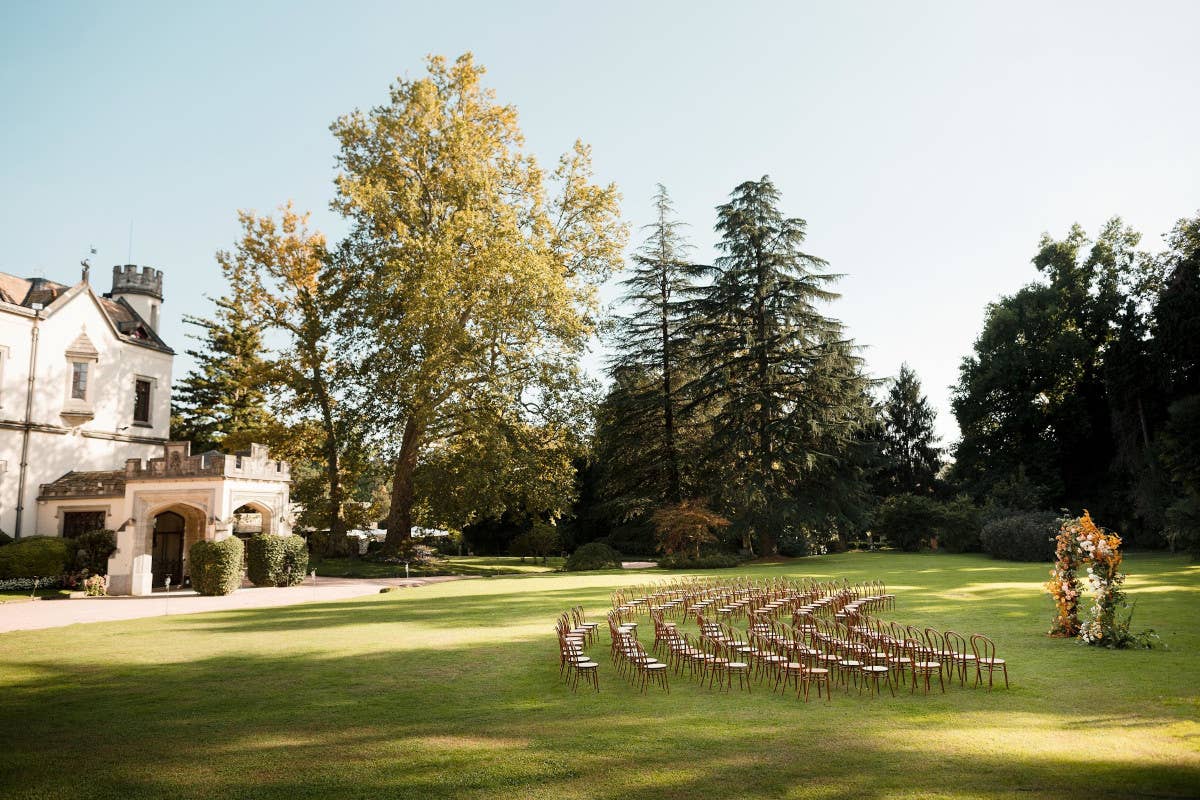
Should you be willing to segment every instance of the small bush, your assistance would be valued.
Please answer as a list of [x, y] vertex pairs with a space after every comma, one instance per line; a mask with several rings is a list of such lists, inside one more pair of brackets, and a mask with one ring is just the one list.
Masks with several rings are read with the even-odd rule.
[[621, 569], [621, 554], [606, 544], [597, 541], [584, 544], [568, 557], [563, 568], [568, 571], [586, 571], [614, 568]]
[[1046, 562], [1053, 561], [1055, 556], [1055, 539], [1061, 525], [1057, 515], [1051, 512], [1026, 512], [992, 520], [983, 526], [980, 537], [983, 550], [996, 558], [1017, 561]]
[[940, 506], [941, 518], [937, 527], [939, 546], [951, 553], [978, 552], [981, 548], [982, 511], [965, 496], [960, 496]]
[[381, 563], [406, 563], [412, 568], [422, 567], [432, 564], [440, 558], [435, 550], [414, 538], [409, 538], [402, 541], [390, 554], [385, 547], [386, 543], [381, 543], [380, 548], [365, 555], [365, 560]]
[[278, 536], [261, 534], [252, 537], [246, 541], [246, 565], [248, 578], [257, 586], [274, 586], [278, 587], [295, 586], [302, 582], [306, 576], [308, 563], [308, 553], [304, 539], [298, 535]]
[[417, 542], [431, 548], [440, 556], [455, 556], [460, 554], [463, 538], [461, 532], [452, 531], [447, 536], [433, 536], [413, 537]]
[[665, 569], [721, 569], [737, 567], [741, 563], [739, 558], [733, 555], [719, 553], [703, 555], [697, 558], [684, 556], [677, 553], [662, 558], [659, 562], [659, 567]]
[[13, 542], [13, 538], [1, 529], [0, 531], [0, 546], [4, 546]]
[[798, 528], [788, 528], [779, 534], [777, 542], [779, 555], [787, 557], [800, 557], [812, 555], [813, 549], [812, 542], [804, 529]]
[[189, 572], [193, 588], [201, 595], [228, 595], [240, 587], [245, 547], [241, 539], [232, 536], [219, 541], [196, 541], [189, 550]]
[[73, 540], [76, 549], [75, 566], [82, 572], [89, 575], [106, 575], [109, 557], [117, 550], [116, 535], [114, 531], [106, 529], [98, 529], [81, 534]]
[[59, 578], [73, 568], [74, 552], [69, 540], [58, 537], [37, 536], [20, 539], [0, 549], [0, 578]]
[[520, 556], [523, 562], [526, 556], [532, 556], [535, 560], [540, 557], [543, 564], [547, 563], [548, 556], [560, 548], [560, 537], [556, 527], [541, 521], [537, 521], [532, 526], [530, 530], [522, 533], [515, 537], [508, 548], [511, 555]]
[[909, 552], [915, 552], [928, 543], [930, 536], [936, 534], [942, 518], [940, 505], [930, 498], [911, 494], [898, 494], [887, 498], [876, 510], [873, 531], [886, 539], [888, 543], [897, 548]]
[[90, 597], [107, 596], [107, 579], [105, 575], [95, 574], [84, 581], [84, 587], [86, 596]]

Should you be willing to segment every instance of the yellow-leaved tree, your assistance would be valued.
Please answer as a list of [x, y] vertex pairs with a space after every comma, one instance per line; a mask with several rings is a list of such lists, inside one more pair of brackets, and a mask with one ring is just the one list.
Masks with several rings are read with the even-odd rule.
[[468, 53], [452, 63], [431, 56], [426, 76], [396, 81], [386, 104], [342, 117], [331, 127], [340, 144], [335, 208], [351, 221], [351, 231], [332, 254], [347, 285], [337, 314], [341, 347], [359, 368], [355, 404], [367, 412], [375, 442], [391, 461], [392, 485], [385, 553], [402, 547], [416, 522], [457, 527], [515, 504], [553, 515], [567, 505], [573, 490], [572, 458], [586, 423], [586, 382], [578, 364], [596, 320], [596, 287], [619, 263], [627, 232], [619, 217], [617, 188], [592, 182], [589, 148], [578, 142], [548, 175], [525, 150], [514, 107], [499, 104], [480, 81], [484, 71]]

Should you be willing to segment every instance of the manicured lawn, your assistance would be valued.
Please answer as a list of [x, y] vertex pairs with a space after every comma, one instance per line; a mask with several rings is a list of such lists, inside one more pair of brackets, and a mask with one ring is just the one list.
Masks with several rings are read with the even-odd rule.
[[[27, 590], [5, 590], [0, 592], [0, 604], [18, 602], [28, 602], [33, 599], [34, 592]], [[67, 589], [40, 589], [35, 592], [37, 597], [45, 599], [66, 599], [72, 591]]]
[[671, 693], [639, 696], [615, 675], [607, 658], [607, 635], [597, 642], [603, 692], [573, 695], [560, 684], [552, 626], [556, 613], [580, 601], [600, 620], [613, 587], [664, 573], [532, 576], [453, 582], [338, 603], [142, 620], [0, 635], [0, 722], [7, 735], [0, 756], [0, 798], [355, 798], [502, 797], [506, 798], [975, 797], [1195, 797], [1200, 791], [1200, 565], [1165, 555], [1133, 555], [1126, 559], [1138, 627], [1155, 627], [1170, 649], [1110, 652], [1045, 637], [1052, 606], [1040, 589], [1049, 565], [1020, 565], [967, 556], [856, 553], [746, 569], [755, 573], [883, 578], [899, 596], [896, 619], [991, 634], [1010, 663], [1013, 688], [989, 693], [954, 687], [945, 694], [873, 698], [839, 695], [829, 705], [770, 694], [714, 693], [686, 680], [672, 680]]
[[[408, 574], [412, 576], [449, 575], [473, 575], [486, 576], [531, 574], [552, 572], [561, 567], [564, 559], [557, 557], [548, 559], [548, 563], [543, 565], [539, 559], [512, 557], [450, 556], [425, 567], [412, 567]], [[313, 556], [310, 560], [310, 569], [316, 569], [319, 577], [377, 578], [406, 577], [404, 564], [382, 563], [354, 558], [325, 559]]]

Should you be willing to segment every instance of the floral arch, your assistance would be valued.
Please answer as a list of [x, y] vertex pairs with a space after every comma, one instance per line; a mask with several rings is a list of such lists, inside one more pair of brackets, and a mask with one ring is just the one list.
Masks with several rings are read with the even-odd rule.
[[[1056, 602], [1057, 614], [1050, 632], [1051, 636], [1078, 637], [1087, 644], [1110, 647], [1126, 647], [1130, 639], [1128, 618], [1118, 620], [1118, 610], [1126, 604], [1122, 588], [1126, 575], [1120, 571], [1122, 556], [1120, 551], [1121, 537], [1098, 528], [1086, 510], [1081, 518], [1064, 520], [1056, 541], [1056, 563], [1046, 587]], [[1093, 594], [1093, 604], [1086, 622], [1081, 623], [1079, 618], [1080, 582], [1076, 574], [1078, 567], [1086, 565], [1087, 579]]]

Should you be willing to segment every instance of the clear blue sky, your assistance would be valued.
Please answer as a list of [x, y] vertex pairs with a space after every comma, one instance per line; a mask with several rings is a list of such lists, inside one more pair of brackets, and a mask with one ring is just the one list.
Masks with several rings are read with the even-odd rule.
[[985, 304], [1035, 277], [1029, 261], [1042, 231], [1061, 234], [1076, 220], [1092, 232], [1117, 213], [1144, 233], [1143, 245], [1155, 250], [1176, 219], [1200, 209], [1200, 3], [902, 3], [351, 3], [54, 3], [0, 2], [0, 271], [72, 281], [90, 245], [105, 289], [111, 264], [126, 262], [133, 221], [132, 261], [166, 270], [165, 338], [181, 352], [185, 345], [179, 314], [209, 310], [201, 295], [223, 291], [212, 253], [234, 242], [238, 207], [266, 211], [291, 197], [334, 236], [342, 229], [328, 209], [335, 147], [327, 125], [340, 114], [381, 102], [395, 76], [421, 74], [424, 54], [475, 52], [500, 100], [517, 105], [530, 148], [548, 164], [578, 136], [593, 145], [598, 174], [623, 188], [625, 217], [636, 226], [646, 223], [655, 183], [667, 184], [703, 258], [711, 254], [713, 209], [739, 181], [770, 173], [783, 193], [786, 211], [810, 221], [809, 249], [846, 275], [833, 311], [863, 346], [872, 372], [891, 376], [905, 359], [916, 368], [939, 412], [940, 431], [954, 438], [948, 388], [979, 330]]

